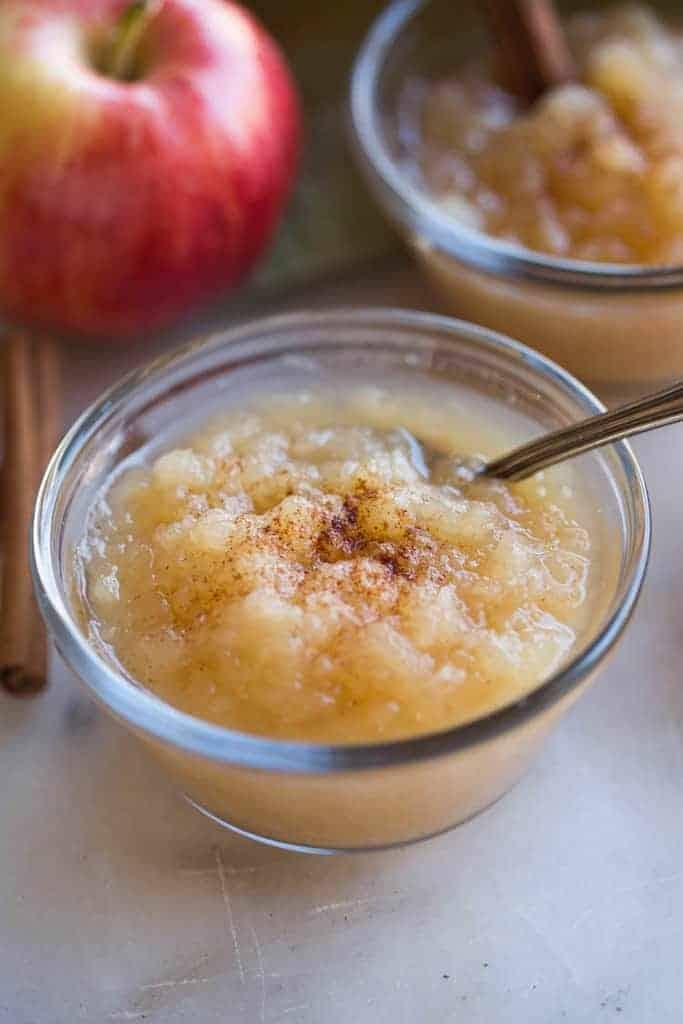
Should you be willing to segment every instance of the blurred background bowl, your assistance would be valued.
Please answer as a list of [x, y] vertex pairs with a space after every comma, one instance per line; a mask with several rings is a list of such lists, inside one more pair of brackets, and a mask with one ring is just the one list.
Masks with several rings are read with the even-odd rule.
[[[683, 268], [609, 264], [557, 258], [531, 251], [471, 229], [444, 213], [425, 191], [416, 186], [399, 165], [396, 124], [398, 95], [408, 76], [437, 78], [456, 71], [461, 61], [487, 46], [481, 18], [466, 7], [443, 0], [395, 0], [378, 18], [363, 43], [353, 69], [350, 99], [352, 138], [359, 165], [378, 204], [408, 244], [449, 312], [511, 335], [538, 349], [601, 389], [636, 390], [683, 375]], [[563, 3], [560, 7], [564, 14], [594, 5]], [[670, 2], [653, 5], [664, 15], [675, 10]]]

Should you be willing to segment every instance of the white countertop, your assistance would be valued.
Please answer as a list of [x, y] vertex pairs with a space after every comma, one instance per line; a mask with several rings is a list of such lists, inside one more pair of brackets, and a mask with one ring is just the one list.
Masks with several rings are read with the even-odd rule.
[[[253, 1024], [418, 1024], [533, 1024], [618, 1022], [681, 1024], [683, 889], [683, 533], [683, 425], [646, 436], [635, 442], [652, 496], [655, 530], [650, 571], [635, 618], [602, 676], [560, 727], [531, 774], [493, 809], [444, 837], [394, 852], [322, 858], [285, 853], [235, 837], [206, 821], [185, 804], [147, 754], [91, 701], [64, 666], [54, 663], [50, 690], [35, 700], [19, 701], [0, 694], [0, 1018], [10, 1024], [66, 1024], [129, 1021]], [[367, 278], [361, 290], [340, 284], [315, 298], [320, 302], [427, 303], [412, 271]], [[122, 348], [102, 355], [76, 351], [68, 367], [69, 416], [133, 358]]]

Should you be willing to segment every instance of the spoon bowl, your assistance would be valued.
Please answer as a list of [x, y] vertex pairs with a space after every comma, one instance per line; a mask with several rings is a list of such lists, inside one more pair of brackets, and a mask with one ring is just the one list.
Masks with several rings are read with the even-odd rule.
[[643, 396], [631, 402], [541, 436], [488, 463], [479, 458], [444, 454], [425, 447], [424, 454], [434, 483], [462, 485], [472, 482], [476, 477], [485, 476], [513, 481], [523, 480], [543, 469], [585, 452], [633, 435], [683, 420], [683, 382], [679, 382], [663, 390]]

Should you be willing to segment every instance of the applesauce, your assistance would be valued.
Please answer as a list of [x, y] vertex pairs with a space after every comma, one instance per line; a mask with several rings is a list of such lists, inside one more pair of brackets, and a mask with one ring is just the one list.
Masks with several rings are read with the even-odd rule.
[[581, 260], [631, 264], [666, 265], [683, 263], [683, 33], [666, 26], [646, 7], [632, 5], [572, 17], [566, 26], [577, 64], [580, 81], [550, 90], [528, 110], [494, 83], [483, 61], [473, 62], [450, 77], [434, 80], [408, 78], [399, 105], [397, 130], [402, 164], [406, 171], [433, 195], [445, 211], [469, 227], [538, 252]]
[[[569, 29], [583, 79], [575, 86], [555, 91], [526, 113], [494, 85], [485, 61], [486, 39], [477, 13], [443, 0], [419, 0], [413, 5], [394, 0], [374, 23], [355, 60], [350, 95], [352, 134], [359, 166], [383, 210], [408, 243], [446, 312], [514, 337], [550, 357], [593, 386], [623, 398], [683, 375], [683, 263], [675, 261], [681, 238], [680, 195], [680, 37], [644, 7], [619, 8], [571, 18]], [[609, 130], [599, 137], [599, 124]]]
[[431, 469], [430, 452], [494, 455], [529, 434], [530, 424], [510, 406], [446, 386], [362, 384], [356, 379], [332, 388], [291, 388], [255, 396], [122, 469], [94, 509], [76, 556], [82, 608], [91, 639], [111, 652], [126, 673], [169, 703], [193, 715], [233, 729], [273, 737], [322, 742], [378, 741], [440, 730], [480, 716], [523, 695], [560, 666], [574, 648], [595, 607], [594, 576], [600, 549], [599, 526], [570, 466], [556, 468], [518, 485], [483, 480], [464, 485]]

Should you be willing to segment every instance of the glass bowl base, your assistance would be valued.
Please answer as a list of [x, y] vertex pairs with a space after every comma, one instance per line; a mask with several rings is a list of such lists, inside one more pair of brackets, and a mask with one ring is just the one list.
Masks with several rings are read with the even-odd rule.
[[462, 820], [457, 821], [443, 829], [426, 835], [374, 846], [324, 847], [294, 843], [249, 831], [216, 815], [183, 791], [182, 796], [193, 808], [219, 826], [244, 838], [272, 847], [291, 852], [325, 856], [339, 854], [377, 853], [409, 846], [445, 835], [484, 813], [497, 804], [518, 782], [514, 782], [493, 800]]

